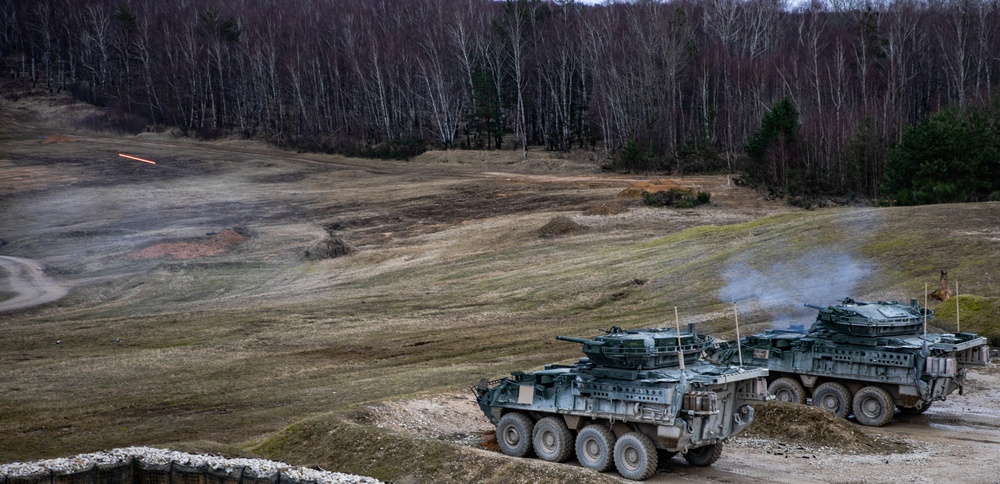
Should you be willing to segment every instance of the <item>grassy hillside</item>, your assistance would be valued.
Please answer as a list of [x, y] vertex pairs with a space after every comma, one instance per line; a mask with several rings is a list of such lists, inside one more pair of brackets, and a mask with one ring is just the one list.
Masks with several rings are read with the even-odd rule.
[[[844, 297], [909, 300], [936, 286], [942, 268], [961, 283], [963, 328], [997, 336], [1000, 203], [894, 208], [843, 208], [800, 212], [765, 201], [746, 189], [727, 187], [725, 177], [687, 178], [679, 182], [713, 192], [711, 205], [691, 210], [653, 209], [627, 202], [628, 213], [609, 216], [581, 215], [590, 206], [612, 200], [630, 180], [595, 173], [587, 163], [540, 153], [455, 162], [462, 153], [432, 154], [405, 164], [286, 153], [237, 141], [206, 144], [155, 135], [125, 138], [78, 132], [71, 143], [42, 144], [54, 133], [21, 121], [0, 124], [10, 156], [0, 159], [1, 254], [40, 260], [48, 274], [70, 286], [70, 295], [57, 303], [1, 315], [0, 337], [0, 462], [51, 457], [120, 446], [188, 442], [195, 447], [233, 449], [305, 463], [330, 463], [330, 456], [309, 453], [331, 444], [305, 431], [315, 424], [329, 431], [396, 439], [379, 431], [343, 424], [341, 419], [367, 403], [466, 388], [480, 379], [579, 357], [579, 345], [554, 340], [556, 335], [592, 336], [613, 325], [629, 328], [672, 324], [676, 305], [681, 319], [721, 338], [734, 336], [734, 301], [745, 334], [777, 323], [809, 323], [814, 315], [802, 303], [830, 304]], [[237, 225], [246, 228], [247, 241], [223, 254], [193, 259], [135, 257], [158, 243], [206, 243], [212, 233]], [[332, 231], [359, 249], [353, 256], [317, 261], [304, 259], [303, 252]], [[585, 228], [576, 235], [540, 238], [538, 230], [557, 215], [568, 216]], [[356, 470], [390, 478], [408, 463], [383, 468], [352, 457]], [[119, 162], [119, 151], [159, 160], [155, 168]], [[433, 447], [438, 460], [466, 459], [465, 451]], [[941, 329], [951, 330], [949, 312], [949, 302], [936, 308]], [[436, 480], [456, 479], [447, 468], [433, 475]]]

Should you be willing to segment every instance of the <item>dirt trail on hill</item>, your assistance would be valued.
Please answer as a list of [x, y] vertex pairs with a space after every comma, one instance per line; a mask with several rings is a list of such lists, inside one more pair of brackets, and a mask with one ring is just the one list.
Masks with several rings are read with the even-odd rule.
[[56, 301], [67, 294], [68, 290], [44, 274], [42, 266], [34, 260], [7, 256], [0, 256], [0, 275], [5, 278], [0, 280], [0, 287], [6, 287], [14, 296], [0, 302], [0, 312], [22, 309]]

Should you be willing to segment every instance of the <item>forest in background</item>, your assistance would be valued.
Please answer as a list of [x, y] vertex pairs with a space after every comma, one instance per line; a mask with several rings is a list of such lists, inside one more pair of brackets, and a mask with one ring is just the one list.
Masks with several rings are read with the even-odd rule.
[[1000, 2], [994, 0], [832, 2], [790, 7], [781, 0], [644, 0], [589, 6], [569, 0], [295, 0], [88, 0], [0, 0], [0, 68], [10, 79], [52, 92], [68, 90], [76, 97], [106, 108], [101, 124], [136, 133], [150, 124], [175, 127], [186, 134], [207, 137], [235, 134], [299, 149], [404, 158], [427, 147], [478, 149], [589, 149], [605, 152], [611, 169], [673, 172], [736, 171], [779, 194], [840, 195], [909, 203], [1000, 200], [1000, 144], [995, 140], [1000, 120], [992, 94], [1000, 76]]

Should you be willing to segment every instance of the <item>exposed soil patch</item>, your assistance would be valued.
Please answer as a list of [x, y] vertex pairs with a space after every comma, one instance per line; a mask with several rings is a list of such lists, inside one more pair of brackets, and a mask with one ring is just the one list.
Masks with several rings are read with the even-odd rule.
[[429, 439], [445, 440], [464, 445], [480, 446], [484, 436], [493, 433], [495, 429], [485, 417], [469, 392], [456, 392], [436, 395], [428, 397], [403, 401], [391, 401], [369, 406], [359, 415], [359, 419], [376, 426]]
[[79, 140], [62, 134], [55, 134], [41, 141], [41, 144], [64, 143], [71, 142], [75, 142]]
[[668, 191], [672, 189], [679, 189], [683, 188], [680, 184], [668, 179], [660, 179], [653, 181], [641, 181], [633, 184], [618, 194], [621, 198], [641, 198], [644, 192], [653, 193], [661, 191]]
[[756, 411], [755, 422], [747, 429], [745, 436], [752, 438], [762, 438], [816, 447], [829, 447], [848, 452], [885, 453], [905, 452], [911, 448], [907, 444], [896, 441], [876, 438], [861, 431], [858, 425], [837, 417], [833, 413], [816, 407], [775, 401], [754, 405]]
[[585, 228], [568, 217], [564, 216], [556, 216], [539, 229], [539, 236], [545, 238], [577, 234], [583, 231]]
[[198, 242], [180, 242], [155, 244], [140, 251], [129, 255], [130, 259], [152, 259], [168, 257], [182, 260], [186, 260], [217, 255], [227, 252], [233, 246], [243, 243], [248, 237], [242, 234], [242, 229], [224, 229], [209, 239]]

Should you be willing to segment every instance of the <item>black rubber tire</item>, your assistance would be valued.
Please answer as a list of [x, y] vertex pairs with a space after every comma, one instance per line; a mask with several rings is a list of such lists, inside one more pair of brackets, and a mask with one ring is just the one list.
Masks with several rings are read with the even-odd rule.
[[574, 451], [573, 436], [561, 417], [545, 417], [536, 422], [534, 426], [532, 443], [535, 453], [540, 459], [552, 462], [565, 462]]
[[524, 457], [532, 450], [532, 440], [533, 422], [526, 414], [518, 412], [512, 412], [506, 414], [501, 417], [497, 425], [496, 436], [499, 447], [504, 454], [517, 457]]
[[609, 470], [614, 464], [612, 455], [616, 441], [614, 434], [606, 426], [593, 424], [585, 427], [578, 432], [575, 445], [576, 456], [582, 466], [602, 472]]
[[895, 406], [892, 398], [888, 391], [882, 388], [874, 386], [867, 386], [858, 391], [853, 400], [853, 410], [856, 420], [863, 425], [875, 427], [880, 427], [885, 425], [891, 421], [894, 415]]
[[848, 388], [841, 384], [836, 382], [827, 382], [822, 384], [814, 390], [812, 397], [812, 404], [817, 407], [833, 412], [836, 416], [846, 419], [852, 410], [852, 397]]
[[782, 377], [777, 379], [768, 386], [768, 393], [775, 396], [777, 401], [782, 401], [801, 404], [805, 404], [806, 400], [806, 391], [800, 382], [794, 379], [786, 377]]
[[724, 445], [720, 442], [704, 446], [690, 449], [683, 455], [690, 465], [698, 467], [707, 467], [715, 463], [721, 457]]
[[931, 406], [933, 402], [921, 401], [917, 406], [911, 407], [899, 407], [902, 414], [911, 416], [920, 415], [927, 411]]
[[646, 480], [655, 473], [658, 463], [658, 455], [653, 441], [647, 435], [637, 432], [629, 432], [619, 438], [614, 447], [614, 459], [616, 468], [622, 477], [633, 480]]

